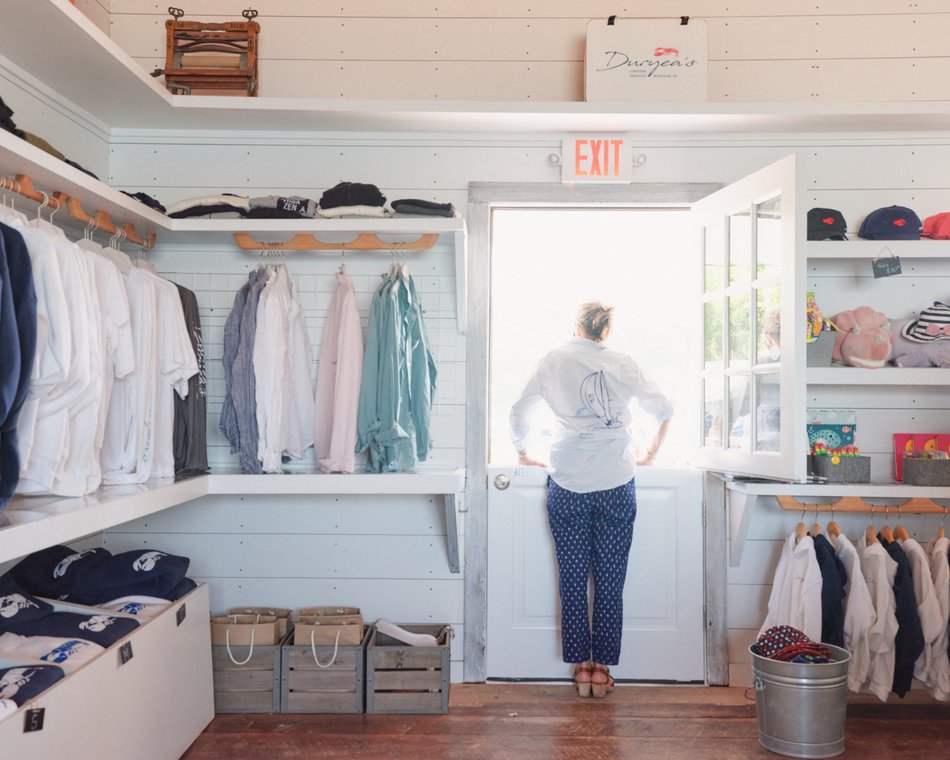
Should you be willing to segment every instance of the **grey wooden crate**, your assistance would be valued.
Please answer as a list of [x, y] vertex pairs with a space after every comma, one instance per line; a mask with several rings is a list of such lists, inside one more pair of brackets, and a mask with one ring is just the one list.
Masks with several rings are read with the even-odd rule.
[[[410, 646], [379, 632], [374, 625], [370, 630], [366, 647], [366, 713], [447, 713], [450, 687], [450, 638], [443, 644], [432, 647]], [[426, 624], [398, 624], [413, 633], [426, 633], [438, 637], [446, 626]]]
[[281, 646], [277, 645], [255, 646], [252, 652], [247, 646], [232, 646], [229, 655], [227, 646], [212, 646], [212, 659], [215, 713], [257, 712], [268, 713], [279, 712], [280, 702]]
[[839, 464], [832, 463], [832, 456], [822, 455], [812, 455], [813, 473], [825, 479], [831, 483], [866, 483], [870, 481], [870, 456], [840, 457]]
[[280, 711], [284, 713], [362, 713], [364, 709], [364, 699], [365, 647], [370, 635], [368, 630], [359, 645], [347, 645], [336, 647], [332, 645], [294, 645], [292, 630], [282, 646], [281, 667], [281, 688]]

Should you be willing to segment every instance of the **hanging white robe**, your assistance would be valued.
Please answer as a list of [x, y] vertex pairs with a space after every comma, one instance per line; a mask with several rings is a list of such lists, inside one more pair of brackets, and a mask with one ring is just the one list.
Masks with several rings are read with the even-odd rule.
[[829, 536], [838, 557], [844, 566], [848, 576], [848, 581], [845, 587], [844, 643], [851, 656], [848, 671], [848, 686], [850, 690], [858, 692], [868, 677], [871, 661], [869, 637], [876, 620], [876, 615], [869, 590], [862, 571], [857, 550], [845, 534]]
[[772, 626], [787, 625], [802, 631], [810, 640], [821, 642], [821, 623], [822, 619], [821, 600], [822, 578], [815, 552], [813, 539], [806, 535], [797, 542], [793, 532], [786, 540], [774, 575], [767, 616], [760, 630], [759, 636]]
[[865, 580], [875, 609], [876, 620], [869, 634], [869, 649], [871, 657], [868, 675], [862, 688], [886, 702], [893, 685], [895, 665], [895, 640], [898, 629], [896, 614], [896, 603], [893, 587], [898, 565], [887, 553], [886, 549], [876, 541], [868, 545], [863, 534], [857, 547]]
[[950, 565], [948, 565], [948, 552], [950, 552], [950, 538], [934, 538], [928, 545], [931, 574], [937, 600], [940, 607], [943, 624], [941, 633], [933, 642], [934, 659], [926, 683], [934, 698], [943, 701], [950, 700], [950, 656], [948, 656], [948, 640], [950, 640]]

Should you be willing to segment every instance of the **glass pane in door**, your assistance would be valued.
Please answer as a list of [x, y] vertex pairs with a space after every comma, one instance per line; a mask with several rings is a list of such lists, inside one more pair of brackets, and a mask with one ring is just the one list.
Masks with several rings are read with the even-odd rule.
[[776, 285], [771, 287], [756, 290], [756, 349], [754, 361], [758, 364], [776, 363], [780, 361], [780, 332], [781, 324], [780, 303], [780, 287]]
[[743, 451], [751, 451], [751, 430], [752, 424], [750, 415], [751, 407], [751, 400], [749, 396], [751, 391], [750, 376], [746, 374], [727, 377], [729, 400], [729, 423], [728, 448]]
[[724, 447], [723, 424], [724, 398], [723, 389], [723, 375], [717, 375], [704, 380], [703, 431], [703, 445], [720, 448]]
[[780, 271], [781, 249], [781, 196], [777, 196], [769, 200], [756, 205], [756, 277], [774, 279], [778, 277]]
[[777, 452], [780, 448], [780, 376], [778, 372], [757, 375], [755, 379], [756, 387], [756, 413], [755, 418], [754, 447], [757, 451], [768, 452]]
[[748, 292], [742, 294], [730, 296], [728, 300], [728, 329], [729, 351], [729, 368], [740, 366], [748, 367], [751, 360], [751, 349], [752, 319], [750, 313], [751, 298]]
[[750, 282], [752, 278], [752, 220], [749, 211], [736, 214], [731, 214], [728, 219], [728, 236], [729, 278], [729, 285], [743, 284]]

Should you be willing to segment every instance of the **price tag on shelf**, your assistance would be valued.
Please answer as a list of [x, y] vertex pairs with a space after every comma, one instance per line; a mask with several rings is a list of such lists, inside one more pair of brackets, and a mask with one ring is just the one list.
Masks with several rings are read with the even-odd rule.
[[901, 266], [899, 257], [895, 256], [886, 246], [872, 261], [872, 271], [875, 278], [891, 276], [901, 273]]

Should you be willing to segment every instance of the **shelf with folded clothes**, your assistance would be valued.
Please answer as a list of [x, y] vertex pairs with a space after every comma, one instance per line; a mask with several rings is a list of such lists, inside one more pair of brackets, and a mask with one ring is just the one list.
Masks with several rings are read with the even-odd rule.
[[[210, 615], [209, 588], [201, 583], [193, 590], [146, 619], [107, 648], [41, 690], [18, 703], [16, 711], [0, 721], [0, 743], [4, 748], [4, 757], [56, 757], [89, 758], [122, 756], [137, 741], [148, 747], [150, 757], [179, 757], [214, 717], [213, 690], [208, 619]], [[39, 662], [0, 657], [0, 669]], [[84, 609], [113, 617], [126, 617], [105, 608], [88, 607]], [[79, 611], [79, 606], [56, 603], [56, 608]], [[143, 700], [142, 694], [150, 694], [154, 698]]]

